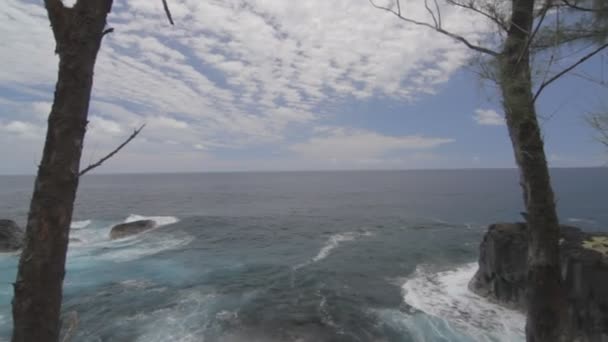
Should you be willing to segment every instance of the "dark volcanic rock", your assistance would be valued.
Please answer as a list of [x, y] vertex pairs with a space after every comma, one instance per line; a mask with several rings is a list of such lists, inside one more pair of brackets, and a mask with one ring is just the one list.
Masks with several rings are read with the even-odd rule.
[[524, 307], [526, 271], [521, 265], [526, 265], [527, 255], [527, 249], [526, 228], [525, 224], [495, 224], [490, 226], [488, 231], [485, 235], [480, 246], [479, 268], [476, 274], [469, 284], [469, 288], [474, 292], [482, 296], [490, 298], [513, 307]]
[[562, 274], [570, 305], [569, 312], [574, 330], [587, 338], [583, 341], [608, 341], [608, 234], [586, 234], [585, 238], [577, 240], [565, 240], [561, 246]]
[[[598, 233], [586, 233], [575, 227], [561, 226], [560, 254], [564, 284], [568, 298], [570, 323], [577, 338], [581, 341], [608, 341], [608, 234]], [[480, 246], [479, 270], [469, 284], [469, 288], [475, 293], [510, 307], [526, 310], [525, 294], [527, 271], [527, 226], [523, 223], [505, 223], [491, 225]]]
[[0, 220], [0, 252], [10, 252], [18, 250], [22, 247], [24, 237], [24, 233], [13, 220]]
[[117, 239], [122, 238], [141, 233], [148, 230], [152, 229], [156, 227], [156, 222], [152, 220], [141, 220], [132, 222], [120, 224], [115, 226], [111, 229], [110, 236], [111, 239]]

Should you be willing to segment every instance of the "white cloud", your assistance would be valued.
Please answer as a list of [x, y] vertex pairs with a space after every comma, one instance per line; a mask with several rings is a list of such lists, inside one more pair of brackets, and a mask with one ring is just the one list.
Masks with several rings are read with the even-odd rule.
[[89, 119], [88, 129], [90, 134], [106, 134], [114, 136], [123, 133], [123, 130], [121, 126], [118, 122], [111, 120], [105, 119], [101, 117], [97, 116], [90, 116]]
[[455, 141], [448, 138], [427, 137], [419, 135], [401, 136], [393, 136], [383, 135], [372, 131], [338, 128], [332, 128], [327, 127], [317, 130], [319, 134], [305, 142], [293, 145], [288, 149], [306, 158], [312, 159], [358, 161], [372, 161], [385, 156], [390, 152], [406, 150], [420, 150], [431, 149]]
[[7, 123], [0, 122], [0, 132], [13, 135], [27, 140], [35, 140], [37, 141], [44, 137], [44, 130], [40, 127], [34, 124], [29, 122], [19, 121], [15, 120]]
[[150, 125], [160, 129], [175, 129], [179, 130], [186, 129], [190, 126], [185, 122], [168, 117], [164, 117], [160, 116], [159, 117], [151, 118], [150, 121]]
[[51, 102], [43, 101], [37, 101], [31, 103], [32, 113], [34, 116], [40, 120], [47, 120], [51, 110], [52, 104]]
[[[242, 148], [246, 146], [285, 142], [292, 127], [305, 131], [322, 123], [326, 112], [318, 109], [326, 105], [380, 96], [409, 102], [421, 94], [432, 93], [466, 62], [469, 51], [451, 40], [425, 28], [409, 25], [388, 14], [373, 8], [367, 1], [337, 0], [286, 1], [282, 0], [174, 0], [171, 5], [176, 25], [169, 27], [160, 1], [138, 0], [116, 0], [109, 21], [115, 32], [105, 37], [97, 61], [90, 116], [91, 126], [86, 145], [103, 150], [115, 145], [120, 138], [143, 123], [148, 123], [140, 142], [129, 148], [144, 153], [153, 149], [152, 143], [167, 141], [176, 142], [166, 147], [158, 146], [164, 159], [171, 153], [201, 153], [199, 145], [211, 154], [216, 147]], [[44, 7], [41, 3], [21, 0], [7, 0], [0, 8], [0, 32], [4, 32], [0, 65], [11, 65], [0, 69], [0, 84], [22, 94], [29, 94], [37, 101], [28, 108], [38, 117], [21, 121], [40, 121], [48, 115], [53, 88], [56, 80], [58, 60], [54, 53], [55, 46]], [[443, 7], [443, 20], [447, 28], [466, 35], [473, 41], [481, 40], [484, 23], [457, 9]], [[400, 147], [425, 141], [422, 137], [397, 138], [385, 137], [383, 144]], [[422, 2], [407, 2], [407, 13], [421, 19], [429, 19]], [[361, 146], [362, 155], [376, 155], [376, 148]], [[371, 141], [382, 140], [367, 134]]]
[[504, 116], [501, 115], [494, 110], [490, 109], [477, 109], [474, 114], [473, 118], [476, 123], [480, 125], [504, 125], [505, 121]]
[[[172, 1], [177, 26], [168, 28], [160, 3], [143, 0], [116, 1], [109, 22], [117, 31], [104, 39], [96, 69], [94, 99], [114, 103], [126, 101], [151, 109], [149, 115], [179, 113], [192, 117], [201, 124], [207, 120], [216, 122], [220, 131], [227, 125], [217, 117], [267, 112], [278, 106], [272, 102], [282, 98], [285, 102], [278, 110], [308, 112], [305, 117], [312, 120], [310, 109], [322, 101], [337, 100], [345, 96], [371, 97], [375, 92], [398, 98], [410, 98], [421, 92], [429, 92], [438, 84], [444, 82], [465, 60], [468, 51], [448, 39], [426, 29], [408, 25], [372, 7], [366, 2], [313, 0], [304, 2], [288, 2], [281, 0], [259, 0], [248, 2], [215, 0], [205, 1], [192, 0]], [[28, 86], [53, 85], [56, 74], [57, 58], [53, 55], [54, 44], [43, 6], [15, 0], [10, 0], [0, 10], [8, 19], [0, 23], [5, 39], [0, 62], [11, 67], [0, 70], [0, 80], [3, 84], [16, 83]], [[444, 20], [451, 29], [479, 37], [469, 17], [451, 8], [444, 8]], [[248, 119], [259, 121], [252, 136], [282, 135], [282, 131], [267, 127], [275, 125], [274, 116], [255, 114]], [[411, 15], [424, 18], [426, 12], [420, 4], [410, 3], [407, 10]], [[241, 130], [238, 134], [248, 134], [249, 130]]]

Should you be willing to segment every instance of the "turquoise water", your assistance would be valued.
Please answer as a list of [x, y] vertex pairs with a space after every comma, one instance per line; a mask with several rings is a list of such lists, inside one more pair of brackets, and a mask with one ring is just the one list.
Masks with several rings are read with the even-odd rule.
[[[75, 341], [523, 341], [523, 315], [494, 305], [468, 292], [466, 285], [475, 270], [478, 244], [489, 222], [519, 220], [521, 207], [515, 170], [470, 170], [466, 171], [409, 171], [191, 174], [179, 175], [95, 175], [84, 178], [79, 192], [71, 236], [80, 240], [70, 244], [66, 277], [63, 313], [78, 318]], [[553, 170], [561, 221], [599, 231], [608, 226], [608, 170], [603, 169]], [[33, 180], [29, 177], [1, 176], [0, 181], [0, 218], [10, 218], [24, 224]], [[0, 341], [10, 337], [10, 301], [18, 255], [0, 254]], [[112, 241], [108, 237], [112, 224], [144, 218], [154, 219], [161, 227], [135, 237]]]

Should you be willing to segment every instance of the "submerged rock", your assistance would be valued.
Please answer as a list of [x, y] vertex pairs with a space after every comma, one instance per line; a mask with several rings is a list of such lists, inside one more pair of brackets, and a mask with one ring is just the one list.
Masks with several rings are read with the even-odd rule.
[[[568, 315], [575, 335], [582, 341], [608, 341], [608, 233], [586, 233], [575, 227], [561, 226], [560, 252], [563, 281], [569, 304]], [[510, 307], [522, 310], [526, 310], [526, 299], [525, 295], [527, 272], [527, 225], [523, 223], [504, 223], [491, 225], [480, 246], [479, 269], [469, 284], [470, 291]]]
[[130, 222], [117, 225], [112, 228], [110, 234], [110, 239], [117, 239], [126, 237], [138, 234], [154, 228], [156, 227], [156, 222], [152, 220], [140, 220], [138, 221]]
[[10, 252], [15, 251], [21, 248], [23, 243], [24, 235], [23, 231], [14, 221], [10, 220], [0, 220], [0, 252]]

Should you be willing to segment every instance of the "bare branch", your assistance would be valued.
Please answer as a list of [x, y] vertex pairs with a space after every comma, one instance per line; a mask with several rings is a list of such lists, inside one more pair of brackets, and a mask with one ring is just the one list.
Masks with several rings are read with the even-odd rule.
[[552, 67], [555, 60], [555, 53], [552, 53], [546, 67], [544, 71], [543, 79], [541, 83], [541, 84], [545, 82], [546, 82], [547, 79], [551, 70], [551, 66]]
[[572, 3], [568, 0], [562, 0], [563, 4], [567, 7], [577, 10], [587, 12], [604, 12], [608, 11], [608, 9], [598, 9], [583, 7], [578, 5], [574, 3]]
[[[545, 5], [541, 11], [541, 15], [540, 19], [539, 19], [536, 27], [530, 36], [528, 42], [527, 47], [529, 47], [531, 43], [534, 39], [536, 35], [539, 31], [549, 10], [551, 7], [551, 1], [547, 1], [546, 5]], [[559, 16], [559, 11], [558, 14]], [[559, 19], [558, 22], [559, 24]]]
[[174, 25], [174, 22], [166, 0], [162, 0], [163, 5], [164, 9], [164, 10], [169, 21], [171, 25]]
[[582, 73], [573, 71], [572, 70], [571, 75], [577, 77], [581, 79], [599, 86], [608, 89], [608, 85], [605, 81], [594, 78], [584, 73]]
[[145, 126], [145, 124], [144, 124], [133, 132], [126, 140], [115, 149], [107, 155], [95, 163], [92, 164], [86, 167], [84, 170], [80, 171], [79, 176], [80, 177], [82, 176], [93, 169], [100, 166], [103, 163], [112, 157], [117, 153], [137, 136]]
[[599, 135], [598, 139], [600, 142], [608, 147], [608, 114], [594, 114], [586, 118], [591, 127], [598, 131]]
[[446, 0], [446, 2], [452, 5], [466, 9], [470, 10], [483, 16], [489, 19], [500, 27], [503, 31], [508, 31], [508, 27], [501, 18], [500, 18], [495, 14], [491, 14], [482, 10], [477, 7], [471, 2], [465, 4], [458, 2], [454, 0]]
[[530, 50], [530, 46], [539, 30], [540, 29], [548, 11], [551, 7], [552, 5], [552, 1], [548, 0], [545, 4], [545, 5], [541, 10], [541, 16], [533, 32], [528, 36], [525, 48], [523, 49], [522, 50], [518, 60], [519, 61], [523, 58], [524, 54]]
[[114, 28], [109, 28], [105, 29], [102, 33], [102, 37], [110, 33], [114, 32]]
[[428, 5], [428, 0], [425, 0], [424, 2], [425, 8], [429, 14], [430, 14], [436, 28], [440, 28], [441, 26], [436, 17], [434, 13], [430, 8]]
[[403, 21], [420, 26], [423, 26], [434, 30], [437, 32], [449, 37], [462, 43], [471, 49], [482, 53], [487, 54], [498, 57], [499, 53], [490, 49], [470, 43], [467, 39], [462, 36], [445, 30], [441, 28], [425, 22], [416, 21], [416, 20], [402, 16], [401, 12], [399, 7], [397, 11], [387, 7], [375, 4], [373, 0], [368, 0], [369, 2], [374, 8], [383, 10], [393, 14]]
[[539, 88], [535, 94], [533, 98], [533, 102], [535, 102], [541, 93], [547, 86], [575, 68], [606, 48], [608, 48], [608, 43], [603, 45], [602, 45], [596, 49], [584, 56], [576, 62], [556, 74], [548, 80], [542, 83]]
[[440, 28], [442, 25], [442, 21], [441, 12], [437, 0], [434, 0], [435, 7], [435, 11], [436, 9], [439, 25]]
[[538, 39], [532, 44], [531, 49], [537, 51], [543, 51], [543, 50], [561, 45], [571, 44], [583, 40], [589, 40], [594, 38], [603, 33], [599, 31], [570, 30], [562, 30], [564, 37], [558, 37], [557, 34], [558, 30], [550, 33], [555, 37], [554, 42], [549, 43], [541, 39], [539, 41]]

